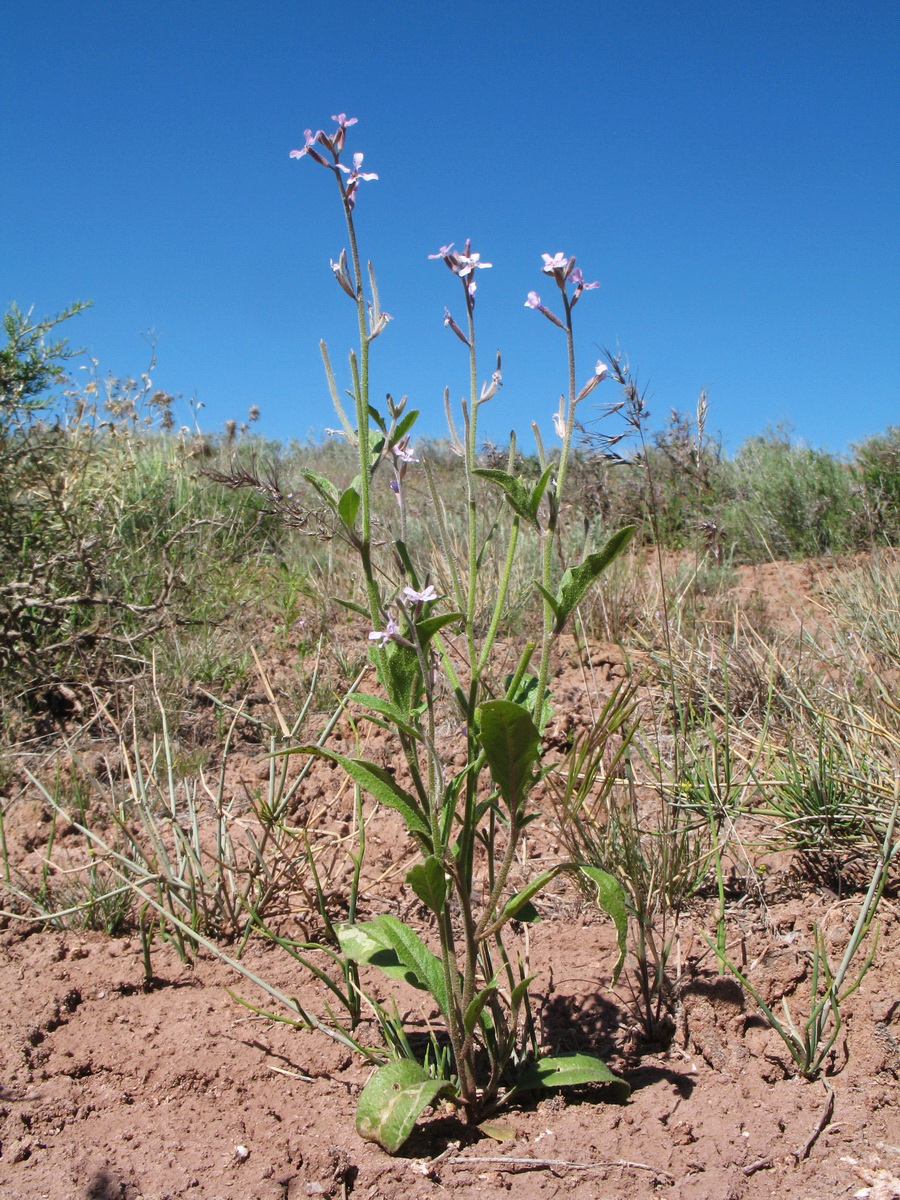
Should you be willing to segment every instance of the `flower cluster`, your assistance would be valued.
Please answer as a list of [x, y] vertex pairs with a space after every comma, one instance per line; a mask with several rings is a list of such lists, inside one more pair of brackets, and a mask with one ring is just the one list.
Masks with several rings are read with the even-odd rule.
[[[305, 142], [303, 148], [290, 151], [290, 157], [297, 159], [308, 156], [321, 165], [331, 169], [339, 180], [342, 195], [349, 209], [353, 209], [360, 181], [378, 180], [378, 175], [373, 172], [364, 172], [360, 169], [364, 160], [364, 155], [360, 152], [355, 152], [352, 159], [353, 167], [349, 167], [340, 161], [340, 156], [344, 146], [347, 128], [357, 123], [357, 118], [353, 117], [349, 118], [343, 113], [331, 116], [339, 128], [330, 136], [321, 130], [313, 131], [309, 129], [304, 130]], [[321, 146], [330, 153], [333, 161], [329, 162], [316, 147]], [[347, 176], [346, 181], [341, 176]]]
[[[481, 261], [480, 254], [471, 252], [471, 242], [468, 238], [461, 253], [453, 249], [454, 243], [441, 247], [436, 254], [428, 255], [429, 259], [442, 259], [451, 271], [464, 281], [467, 307], [470, 313], [474, 310], [476, 288], [475, 271], [479, 269], [491, 268], [493, 263]], [[465, 344], [469, 344], [467, 338], [453, 320], [449, 312], [445, 310], [445, 325], [449, 326]]]
[[[576, 267], [576, 257], [567, 258], [561, 251], [553, 255], [543, 254], [542, 272], [552, 277], [560, 290], [568, 313], [577, 303], [584, 291], [600, 287], [599, 282], [585, 282], [581, 269]], [[566, 329], [564, 323], [542, 304], [540, 295], [534, 291], [530, 291], [525, 302], [525, 306], [540, 312], [561, 329]]]

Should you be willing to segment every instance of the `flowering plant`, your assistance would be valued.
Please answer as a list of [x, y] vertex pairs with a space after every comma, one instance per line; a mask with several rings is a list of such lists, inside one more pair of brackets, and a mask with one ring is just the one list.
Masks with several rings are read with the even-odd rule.
[[[360, 182], [378, 179], [355, 152], [350, 169], [341, 160], [347, 132], [357, 121], [340, 113], [334, 133], [306, 131], [304, 146], [291, 156], [310, 159], [333, 173], [339, 189], [350, 245], [331, 266], [337, 282], [356, 307], [360, 347], [349, 355], [354, 420], [343, 409], [325, 342], [321, 345], [329, 386], [344, 434], [358, 452], [359, 475], [343, 492], [313, 471], [304, 472], [360, 560], [367, 604], [344, 603], [368, 616], [370, 656], [380, 686], [377, 693], [350, 692], [345, 702], [395, 736], [403, 767], [397, 771], [317, 745], [300, 749], [340, 764], [360, 790], [399, 813], [421, 856], [405, 881], [430, 914], [437, 948], [433, 951], [413, 928], [389, 914], [336, 927], [341, 954], [357, 968], [368, 964], [431, 993], [443, 1019], [445, 1039], [435, 1036], [423, 1062], [415, 1057], [403, 1035], [393, 1037], [394, 1056], [380, 1065], [360, 1096], [357, 1124], [360, 1133], [394, 1152], [402, 1144], [425, 1107], [446, 1096], [476, 1122], [525, 1089], [599, 1082], [628, 1091], [603, 1062], [587, 1054], [542, 1055], [530, 1009], [530, 977], [520, 959], [514, 964], [502, 940], [511, 923], [534, 919], [534, 898], [561, 871], [579, 872], [596, 884], [599, 903], [615, 922], [621, 959], [626, 931], [625, 899], [616, 880], [594, 866], [567, 862], [553, 864], [513, 892], [510, 883], [523, 831], [534, 815], [528, 797], [542, 775], [541, 738], [550, 711], [548, 685], [552, 646], [587, 591], [627, 544], [634, 529], [622, 529], [600, 550], [559, 574], [556, 568], [561, 506], [578, 406], [607, 373], [601, 363], [581, 390], [576, 387], [573, 311], [584, 292], [599, 286], [585, 281], [573, 258], [546, 254], [542, 268], [561, 293], [562, 317], [553, 314], [533, 291], [526, 301], [566, 334], [569, 385], [554, 421], [563, 448], [555, 458], [547, 455], [535, 424], [541, 475], [531, 487], [516, 474], [514, 441], [506, 470], [480, 466], [477, 451], [478, 411], [502, 386], [500, 362], [480, 389], [475, 325], [476, 277], [491, 266], [466, 241], [461, 251], [444, 244], [435, 254], [461, 282], [465, 317], [461, 324], [445, 309], [444, 323], [468, 349], [469, 396], [461, 403], [462, 437], [444, 393], [452, 443], [464, 462], [467, 508], [465, 550], [459, 561], [450, 551], [446, 520], [427, 459], [421, 465], [432, 497], [433, 539], [447, 565], [445, 595], [429, 580], [437, 574], [430, 561], [415, 561], [406, 540], [405, 474], [417, 461], [408, 440], [418, 414], [388, 397], [386, 413], [375, 408], [369, 397], [369, 349], [386, 325], [371, 264], [362, 272], [353, 213]], [[489, 676], [521, 536], [534, 536], [540, 543], [542, 618], [541, 638], [527, 642], [501, 696], [490, 691]], [[512, 512], [508, 545], [500, 553], [498, 589], [487, 605], [489, 620], [480, 622], [482, 554], [496, 552], [483, 527], [484, 488], [493, 489]], [[388, 536], [393, 579], [374, 563], [372, 497], [376, 471], [386, 461], [394, 469], [390, 485], [400, 507], [399, 527]], [[438, 736], [438, 679], [453, 697], [459, 736], [449, 747]]]

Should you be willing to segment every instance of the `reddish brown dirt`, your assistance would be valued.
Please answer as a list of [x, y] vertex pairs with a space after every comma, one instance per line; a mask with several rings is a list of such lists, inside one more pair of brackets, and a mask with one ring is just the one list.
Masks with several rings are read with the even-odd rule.
[[[336, 1041], [257, 1016], [228, 993], [265, 1005], [265, 997], [211, 954], [201, 954], [187, 966], [165, 945], [153, 949], [154, 984], [146, 988], [139, 938], [37, 930], [10, 921], [0, 933], [0, 1196], [5, 1200], [176, 1200], [291, 1200], [311, 1196], [375, 1198], [477, 1197], [496, 1188], [525, 1200], [566, 1196], [614, 1200], [769, 1200], [773, 1197], [828, 1200], [842, 1196], [900, 1197], [900, 927], [893, 902], [886, 902], [874, 965], [850, 1001], [826, 1082], [807, 1083], [789, 1073], [783, 1046], [733, 980], [719, 977], [701, 934], [712, 930], [712, 903], [701, 899], [682, 924], [675, 959], [680, 966], [676, 1027], [668, 1043], [646, 1046], [637, 1035], [627, 979], [610, 989], [613, 941], [608, 923], [563, 884], [547, 897], [529, 943], [541, 1037], [551, 1049], [600, 1053], [633, 1087], [629, 1101], [617, 1104], [589, 1089], [541, 1098], [502, 1114], [511, 1136], [495, 1142], [460, 1124], [449, 1109], [427, 1115], [400, 1154], [392, 1158], [355, 1134], [353, 1109], [369, 1070]], [[768, 1002], [801, 1004], [813, 921], [823, 925], [832, 948], [842, 946], [860, 902], [802, 884], [785, 863], [733, 887], [729, 902], [729, 953], [742, 962]], [[808, 573], [790, 568], [762, 580], [764, 572], [746, 573], [738, 586], [760, 592], [774, 623], [788, 625], [810, 607]], [[277, 948], [251, 942], [244, 964], [318, 1014], [324, 1013], [324, 992]], [[584, 707], [581, 671], [568, 666], [555, 682], [564, 725], [581, 721]], [[379, 816], [370, 833], [378, 869], [408, 849], [392, 818]], [[521, 874], [530, 875], [558, 853], [549, 819], [533, 826]], [[243, 745], [233, 779], [260, 779], [266, 770], [264, 746]], [[388, 880], [366, 897], [372, 911], [410, 912], [396, 884]], [[595, 646], [595, 669], [607, 682], [623, 675], [622, 654]], [[39, 859], [43, 842], [34, 806], [30, 821], [10, 834]], [[414, 1025], [432, 1016], [418, 994], [400, 992], [397, 1000]], [[327, 796], [329, 784], [320, 772], [310, 791]]]

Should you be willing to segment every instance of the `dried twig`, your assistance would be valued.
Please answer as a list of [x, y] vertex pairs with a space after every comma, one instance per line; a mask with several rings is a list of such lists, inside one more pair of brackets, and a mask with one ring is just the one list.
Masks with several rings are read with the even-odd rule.
[[[660, 1168], [647, 1164], [626, 1160], [604, 1160], [587, 1163], [564, 1160], [545, 1159], [526, 1157], [455, 1155], [442, 1160], [448, 1165], [463, 1166], [474, 1164], [489, 1165], [513, 1170], [517, 1169], [582, 1170], [607, 1169], [616, 1167], [627, 1169], [647, 1171], [671, 1183], [675, 1183], [675, 1177]], [[428, 1167], [439, 1161], [435, 1159]]]

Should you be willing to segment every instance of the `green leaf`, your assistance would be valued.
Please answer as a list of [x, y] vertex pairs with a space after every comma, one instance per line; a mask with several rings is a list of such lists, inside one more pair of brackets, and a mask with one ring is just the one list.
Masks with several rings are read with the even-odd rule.
[[418, 577], [412, 562], [406, 543], [400, 539], [394, 540], [394, 548], [400, 560], [413, 588], [418, 591], [420, 590], [418, 583]]
[[346, 489], [340, 497], [338, 504], [338, 514], [343, 523], [351, 530], [354, 528], [361, 501], [360, 493], [352, 486]]
[[367, 618], [371, 619], [369, 610], [361, 604], [351, 600], [338, 597], [332, 597], [336, 602], [346, 609]]
[[407, 720], [399, 708], [384, 698], [364, 693], [352, 692], [345, 697], [345, 702], [356, 703], [368, 708], [386, 718], [388, 722], [413, 739], [421, 739], [421, 735]]
[[463, 619], [463, 614], [459, 612], [451, 612], [422, 619], [416, 623], [416, 630], [420, 645], [424, 648], [435, 634], [442, 628], [451, 623]]
[[339, 498], [338, 490], [332, 482], [325, 477], [307, 468], [300, 469], [300, 474], [316, 491], [320, 496], [333, 510], [337, 509]]
[[536, 484], [531, 496], [531, 505], [535, 523], [537, 523], [537, 515], [542, 497], [553, 472], [555, 468], [555, 464], [550, 464], [545, 470]]
[[430, 842], [430, 829], [425, 815], [414, 796], [398, 785], [389, 772], [375, 764], [362, 759], [348, 758], [319, 746], [304, 746], [285, 752], [313, 755], [336, 763], [342, 767], [352, 780], [380, 802], [400, 813], [409, 831], [421, 835]]
[[404, 715], [404, 719], [408, 722], [419, 698], [421, 690], [421, 675], [417, 653], [412, 646], [406, 646], [396, 642], [388, 642], [386, 646], [379, 650], [373, 650], [373, 657], [378, 668], [378, 674], [392, 701]]
[[476, 468], [472, 474], [496, 483], [503, 491], [505, 498], [515, 513], [524, 518], [537, 528], [538, 524], [532, 504], [532, 497], [527, 488], [518, 477], [500, 469]]
[[549, 1056], [532, 1062], [517, 1082], [517, 1090], [526, 1090], [542, 1088], [581, 1086], [587, 1084], [612, 1084], [619, 1099], [625, 1100], [630, 1093], [630, 1085], [612, 1072], [606, 1064], [594, 1056], [582, 1053], [572, 1053], [558, 1056]]
[[535, 973], [523, 979], [516, 985], [511, 994], [510, 1001], [510, 1009], [514, 1019], [516, 1014], [524, 999], [526, 998], [528, 986], [538, 977]]
[[487, 1002], [497, 990], [495, 984], [490, 984], [478, 992], [468, 1006], [464, 1015], [464, 1029], [467, 1036], [472, 1033]]
[[437, 856], [428, 856], [421, 864], [416, 865], [407, 873], [406, 880], [415, 893], [430, 910], [438, 916], [442, 913], [447, 893], [447, 877], [443, 866]]
[[[560, 607], [556, 597], [551, 594], [540, 582], [534, 581], [535, 586], [541, 595], [549, 605], [556, 618], [558, 627], [560, 623]], [[566, 618], [562, 618], [563, 623]]]
[[418, 1063], [405, 1059], [387, 1063], [377, 1070], [361, 1092], [357, 1107], [356, 1130], [363, 1139], [376, 1142], [389, 1153], [396, 1153], [407, 1139], [424, 1109], [435, 1102], [442, 1094], [453, 1094], [454, 1089], [447, 1081], [433, 1079]]
[[392, 437], [393, 444], [395, 445], [402, 440], [412, 427], [419, 415], [419, 410], [411, 410], [398, 422], [393, 432]]
[[478, 711], [479, 736], [493, 779], [511, 812], [518, 813], [533, 781], [533, 767], [540, 750], [540, 735], [530, 715], [524, 706], [505, 700], [494, 700], [481, 705]]
[[[602, 550], [587, 556], [579, 566], [566, 570], [561, 579], [555, 605], [556, 621], [555, 632], [559, 634], [567, 620], [588, 589], [623, 551], [631, 540], [636, 528], [634, 525], [625, 527], [611, 536]], [[541, 589], [542, 593], [549, 599], [546, 592]]]
[[[445, 1016], [449, 1013], [449, 1006], [441, 960], [429, 950], [415, 932], [398, 919], [388, 914], [383, 914], [366, 923], [366, 927], [374, 937], [395, 951], [400, 963], [408, 969], [412, 977], [408, 981], [428, 991], [432, 996]], [[421, 982], [414, 983], [415, 978]]]
[[511, 919], [519, 917], [521, 912], [538, 892], [558, 874], [565, 869], [564, 865], [557, 865], [542, 872], [537, 876], [523, 889], [511, 898], [505, 905], [497, 919], [491, 926], [489, 932], [495, 932]]
[[576, 864], [575, 868], [597, 886], [597, 904], [613, 920], [617, 932], [618, 958], [614, 968], [612, 982], [616, 983], [625, 960], [627, 933], [627, 910], [623, 888], [613, 876], [599, 868], [586, 864]]
[[[523, 675], [513, 695], [508, 694], [506, 698], [522, 705], [534, 718], [537, 695], [538, 679], [536, 675], [529, 673]], [[545, 693], [542, 709], [540, 727], [545, 728], [553, 714], [549, 693]], [[504, 681], [508, 689], [514, 677], [510, 675]]]

